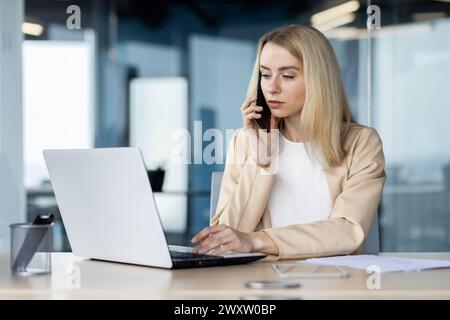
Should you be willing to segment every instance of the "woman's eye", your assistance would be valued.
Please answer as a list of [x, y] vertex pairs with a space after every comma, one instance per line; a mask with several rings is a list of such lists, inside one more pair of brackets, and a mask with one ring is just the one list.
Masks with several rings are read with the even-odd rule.
[[262, 74], [261, 77], [264, 78], [268, 78], [271, 76], [268, 74]]
[[286, 79], [291, 80], [295, 78], [295, 76], [283, 75], [283, 78]]

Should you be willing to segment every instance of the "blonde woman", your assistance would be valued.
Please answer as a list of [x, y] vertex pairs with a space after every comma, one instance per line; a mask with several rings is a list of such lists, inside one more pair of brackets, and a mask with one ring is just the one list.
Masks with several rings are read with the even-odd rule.
[[[386, 176], [384, 168], [385, 161], [380, 138], [375, 129], [357, 124], [353, 120], [344, 90], [334, 51], [325, 36], [310, 26], [290, 25], [271, 31], [259, 40], [256, 60], [246, 99], [241, 108], [243, 127], [234, 134], [229, 144], [225, 170], [216, 212], [210, 226], [198, 233], [191, 241], [197, 244], [193, 252], [200, 253], [210, 252], [218, 256], [228, 251], [243, 252], [264, 252], [274, 259], [291, 259], [350, 254], [364, 251], [363, 241], [368, 232], [379, 205]], [[261, 116], [262, 107], [255, 105], [258, 80], [271, 112], [271, 133], [265, 135], [259, 131], [255, 120]], [[279, 147], [275, 166], [273, 147], [275, 132], [279, 132]], [[251, 138], [256, 131], [258, 139], [256, 145]], [[266, 157], [259, 151], [269, 147]]]

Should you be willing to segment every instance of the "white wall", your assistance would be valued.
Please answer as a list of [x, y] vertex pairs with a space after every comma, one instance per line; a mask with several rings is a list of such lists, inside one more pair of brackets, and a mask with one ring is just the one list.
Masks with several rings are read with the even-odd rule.
[[187, 165], [175, 165], [172, 160], [172, 150], [175, 142], [172, 142], [172, 135], [176, 129], [186, 129], [188, 120], [187, 90], [188, 90], [186, 79], [179, 77], [168, 77], [166, 78], [139, 78], [132, 80], [131, 84], [130, 119], [130, 145], [140, 147], [144, 157], [144, 160], [148, 169], [156, 169], [158, 165], [162, 165], [169, 169], [165, 178], [164, 185], [164, 191], [187, 191]]
[[0, 0], [0, 7], [0, 252], [5, 252], [9, 250], [9, 240], [10, 234], [9, 227], [10, 223], [23, 222], [25, 218], [25, 192], [23, 182], [22, 104], [21, 44], [23, 37], [21, 31], [21, 24], [23, 20], [23, 0]]

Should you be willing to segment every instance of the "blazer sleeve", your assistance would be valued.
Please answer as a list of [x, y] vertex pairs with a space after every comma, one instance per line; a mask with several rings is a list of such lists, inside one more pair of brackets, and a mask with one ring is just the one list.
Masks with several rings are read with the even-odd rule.
[[270, 192], [273, 179], [268, 178], [274, 173], [269, 169], [264, 168], [257, 165], [250, 155], [248, 142], [246, 136], [240, 128], [233, 135], [229, 143], [223, 177], [216, 212], [211, 221], [211, 225], [224, 224], [244, 232], [251, 232], [261, 219], [266, 205], [263, 201], [258, 201], [249, 211], [247, 206], [251, 197], [255, 197], [258, 199], [265, 199]]
[[351, 254], [359, 248], [368, 232], [379, 205], [386, 176], [384, 168], [385, 162], [382, 146], [382, 141], [374, 128], [367, 128], [361, 132], [353, 149], [353, 153], [348, 175], [342, 191], [336, 198], [329, 219], [306, 224], [299, 224], [282, 227], [264, 229], [277, 246], [280, 254], [274, 259], [298, 259], [314, 257]]

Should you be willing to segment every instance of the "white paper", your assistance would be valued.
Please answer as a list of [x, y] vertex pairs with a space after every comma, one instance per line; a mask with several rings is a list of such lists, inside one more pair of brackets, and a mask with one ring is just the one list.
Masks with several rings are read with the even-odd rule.
[[450, 268], [450, 260], [415, 259], [394, 257], [369, 255], [349, 255], [347, 256], [341, 256], [321, 258], [315, 258], [307, 259], [301, 263], [305, 263], [340, 266], [366, 270], [371, 266], [371, 271], [375, 271], [373, 266], [377, 267], [376, 271], [383, 272], [415, 271], [419, 271], [427, 269], [440, 268]]

